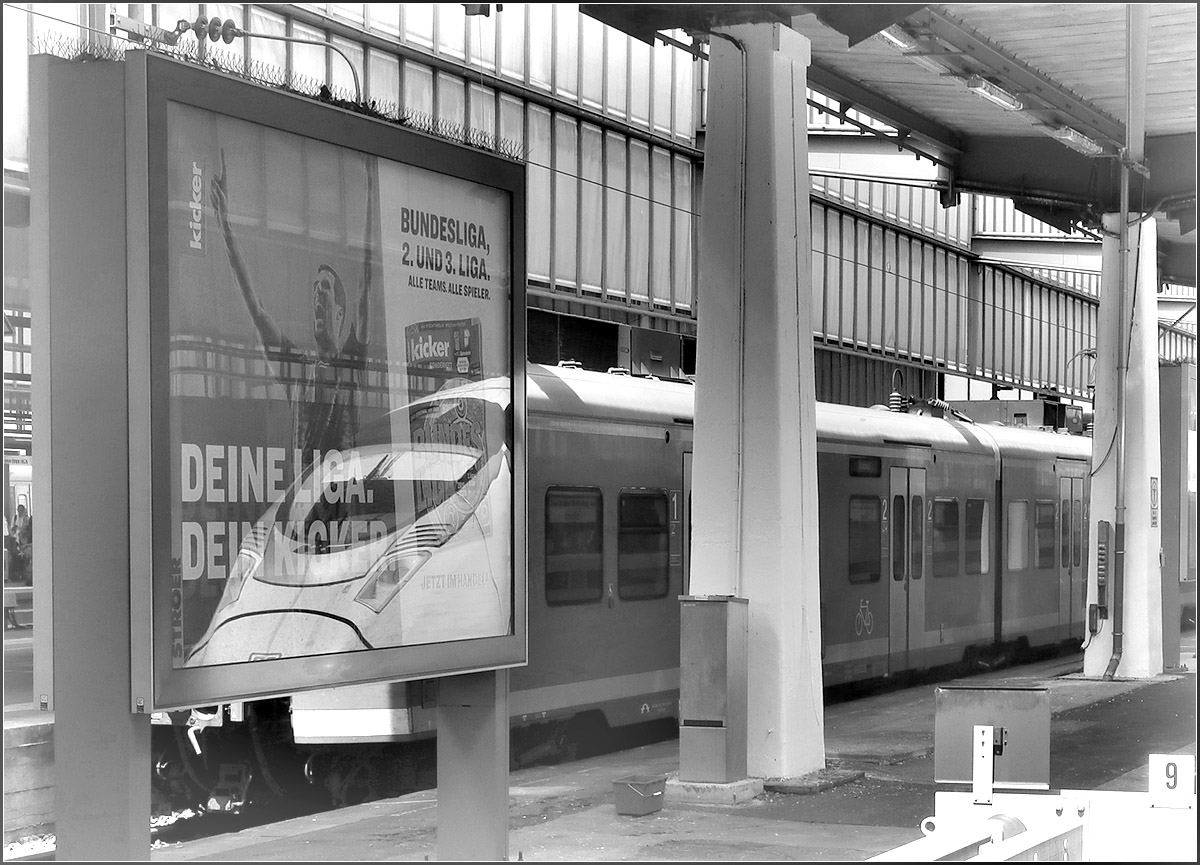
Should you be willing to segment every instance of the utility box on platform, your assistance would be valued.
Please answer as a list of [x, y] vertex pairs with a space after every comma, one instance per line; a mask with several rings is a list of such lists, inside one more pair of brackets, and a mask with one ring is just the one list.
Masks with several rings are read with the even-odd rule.
[[1006, 684], [988, 687], [951, 685], [936, 687], [935, 694], [934, 766], [935, 782], [944, 783], [972, 784], [974, 780], [974, 749], [973, 730], [975, 726], [991, 726], [996, 730], [992, 785], [997, 788], [1025, 790], [1049, 790], [1049, 736], [1050, 716], [1048, 687], [1034, 685]]
[[748, 599], [729, 596], [681, 596], [680, 702], [680, 781], [724, 783], [745, 779], [747, 772]]

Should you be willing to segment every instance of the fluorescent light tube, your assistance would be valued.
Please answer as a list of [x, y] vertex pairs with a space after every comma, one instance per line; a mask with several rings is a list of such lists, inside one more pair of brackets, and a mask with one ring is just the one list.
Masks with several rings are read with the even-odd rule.
[[1097, 156], [1103, 154], [1104, 148], [1099, 143], [1068, 126], [1047, 129], [1049, 135], [1072, 149], [1087, 156]]
[[972, 75], [966, 82], [967, 89], [979, 96], [1007, 110], [1018, 111], [1023, 108], [1023, 103], [1014, 95], [978, 75]]
[[893, 26], [880, 31], [875, 35], [880, 39], [893, 47], [902, 51], [906, 51], [911, 50], [916, 47], [916, 41], [909, 36], [905, 31], [893, 25]]

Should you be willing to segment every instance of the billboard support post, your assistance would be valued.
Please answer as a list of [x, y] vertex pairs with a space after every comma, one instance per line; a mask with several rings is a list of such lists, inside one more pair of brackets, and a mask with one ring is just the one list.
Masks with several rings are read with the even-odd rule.
[[437, 857], [439, 861], [508, 859], [508, 774], [509, 768], [508, 673], [506, 669], [442, 678], [439, 684], [437, 735], [438, 794], [437, 799]]
[[44, 708], [54, 710], [56, 857], [61, 860], [149, 860], [150, 848], [151, 769], [149, 715], [130, 712], [130, 500], [128, 475], [127, 308], [126, 289], [124, 67], [118, 63], [72, 63], [43, 54], [31, 59], [31, 135], [31, 210], [40, 215], [40, 230], [31, 231], [35, 375], [36, 447], [41, 467], [35, 478], [38, 527], [35, 583], [53, 628], [39, 622], [38, 630], [52, 634], [51, 668], [39, 661], [35, 692]]

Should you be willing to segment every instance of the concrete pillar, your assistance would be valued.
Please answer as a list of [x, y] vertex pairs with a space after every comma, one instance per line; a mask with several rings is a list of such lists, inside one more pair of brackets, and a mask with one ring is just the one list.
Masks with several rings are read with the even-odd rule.
[[121, 63], [74, 63], [40, 54], [30, 60], [31, 301], [33, 324], [35, 447], [39, 464], [35, 480], [37, 509], [35, 569], [39, 640], [51, 640], [53, 666], [44, 650], [36, 659], [35, 697], [54, 713], [56, 859], [61, 861], [150, 859], [150, 716], [131, 712], [130, 536], [126, 206], [125, 65]]
[[[1084, 672], [1086, 676], [1103, 676], [1114, 656], [1115, 605], [1120, 603], [1120, 659], [1113, 675], [1120, 678], [1148, 678], [1163, 672], [1161, 574], [1162, 484], [1158, 400], [1156, 226], [1152, 218], [1129, 226], [1127, 291], [1119, 292], [1119, 214], [1106, 214], [1103, 220], [1102, 286], [1098, 325], [1095, 416], [1091, 478], [1088, 604], [1097, 604], [1098, 523], [1105, 520], [1114, 528], [1107, 554], [1108, 618], [1100, 621], [1099, 631], [1086, 642]], [[1117, 450], [1124, 443], [1124, 554], [1122, 587], [1115, 586], [1117, 509]], [[1121, 350], [1128, 350], [1123, 426], [1117, 415], [1117, 379]], [[1124, 294], [1125, 310], [1119, 307]]]
[[690, 595], [730, 595], [748, 599], [747, 767], [751, 778], [794, 777], [824, 767], [823, 697], [820, 659], [815, 394], [810, 288], [811, 254], [805, 75], [810, 57], [808, 39], [780, 24], [758, 24], [717, 28], [710, 42], [710, 83], [702, 211], [692, 545]]

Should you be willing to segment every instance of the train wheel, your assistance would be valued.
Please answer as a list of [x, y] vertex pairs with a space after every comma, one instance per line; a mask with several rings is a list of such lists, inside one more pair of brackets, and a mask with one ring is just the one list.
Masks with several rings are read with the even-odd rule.
[[573, 755], [570, 759], [580, 759], [604, 753], [608, 750], [612, 736], [612, 732], [603, 714], [598, 711], [591, 711], [575, 716], [567, 725], [566, 736], [574, 746], [572, 750]]
[[529, 765], [572, 761], [578, 758], [578, 744], [572, 736], [572, 721], [559, 721], [551, 723], [540, 724], [530, 727], [513, 729], [510, 741], [510, 769], [518, 769]]
[[1021, 636], [1016, 642], [1013, 648], [1012, 657], [1012, 662], [1016, 664], [1028, 663], [1037, 657], [1037, 653], [1034, 652], [1028, 639], [1026, 636]]
[[174, 748], [165, 764], [156, 764], [156, 775], [160, 770], [158, 766], [162, 765], [160, 778], [169, 778], [171, 783], [176, 784], [175, 789], [181, 792], [187, 801], [187, 805], [200, 812], [207, 809], [208, 794], [217, 779], [216, 767], [212, 765], [207, 753], [196, 754], [184, 727], [171, 724], [168, 729], [173, 738]]
[[246, 729], [257, 775], [271, 795], [278, 799], [288, 799], [302, 794], [310, 788], [304, 758], [295, 744], [291, 730], [287, 704], [281, 700], [246, 702], [245, 707]]
[[200, 810], [204, 799], [204, 791], [189, 775], [179, 754], [172, 748], [154, 754], [151, 782], [152, 810], [153, 815], [169, 815], [172, 811], [188, 809]]
[[973, 645], [966, 648], [963, 653], [962, 664], [968, 674], [978, 672], [985, 668], [981, 666], [978, 647]]
[[579, 758], [579, 743], [572, 737], [569, 724], [561, 724], [556, 727], [553, 737], [554, 750], [561, 762], [573, 762]]

